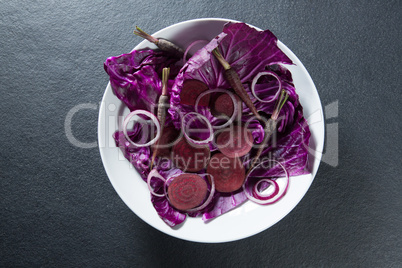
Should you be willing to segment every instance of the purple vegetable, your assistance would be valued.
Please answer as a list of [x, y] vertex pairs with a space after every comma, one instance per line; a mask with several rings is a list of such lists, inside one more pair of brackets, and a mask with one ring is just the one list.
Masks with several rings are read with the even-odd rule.
[[[288, 125], [292, 125], [295, 121], [295, 116], [296, 110], [300, 105], [292, 80], [291, 73], [283, 66], [274, 64], [272, 65], [266, 66], [265, 70], [271, 71], [277, 74], [280, 78], [282, 82], [282, 87], [289, 95], [288, 100], [282, 108], [279, 114], [279, 117], [277, 121], [277, 127], [279, 132], [283, 132]], [[277, 84], [271, 80], [263, 81], [255, 85], [256, 90], [257, 94], [261, 97], [272, 95], [277, 91]], [[275, 108], [275, 102], [268, 103], [264, 103], [260, 102], [253, 97], [251, 97], [257, 109], [262, 112], [269, 115], [272, 114]], [[247, 84], [245, 87], [247, 91], [251, 94], [251, 89]], [[250, 112], [246, 106], [242, 111], [247, 113]]]
[[[143, 50], [141, 51], [134, 51], [130, 53], [115, 57], [108, 58], [104, 64], [105, 71], [109, 74], [111, 86], [114, 93], [120, 100], [126, 104], [131, 111], [139, 109], [144, 109], [156, 113], [157, 104], [158, 98], [162, 92], [162, 82], [160, 78], [164, 67], [170, 67], [172, 75], [176, 75], [178, 67], [174, 65], [178, 59], [172, 59], [169, 55], [151, 50]], [[151, 160], [150, 148], [146, 147], [138, 148], [131, 144], [125, 137], [122, 131], [118, 131], [113, 134], [116, 144], [121, 150], [126, 159], [135, 167], [145, 182], [150, 171], [149, 167]], [[161, 219], [171, 227], [181, 223], [185, 220], [186, 215], [171, 207], [168, 201], [165, 197], [158, 197], [152, 196], [151, 201]], [[169, 168], [173, 167], [171, 163], [168, 161], [158, 166], [158, 170], [163, 177], [180, 171], [176, 170], [163, 170], [164, 166]], [[128, 136], [134, 141], [140, 139], [141, 134], [141, 130], [137, 124]], [[171, 118], [167, 113], [166, 126], [171, 126]], [[154, 189], [160, 190], [161, 185], [153, 185]], [[173, 81], [169, 81], [169, 88], [171, 88]]]
[[[117, 57], [109, 57], [104, 64], [104, 68], [110, 77], [111, 86], [115, 95], [126, 104], [130, 111], [137, 109], [142, 109], [150, 111], [156, 114], [156, 110], [158, 99], [162, 92], [162, 82], [160, 78], [164, 67], [171, 67], [171, 74], [175, 75], [177, 67], [174, 66], [177, 60], [168, 56], [161, 52], [156, 52], [152, 50], [143, 50], [141, 51], [134, 51], [130, 53], [121, 55]], [[171, 80], [170, 85], [173, 84]]]
[[[223, 32], [214, 39], [206, 46], [197, 52], [184, 66], [178, 75], [172, 88], [173, 94], [171, 100], [171, 109], [168, 111], [172, 114], [174, 121], [178, 123], [179, 117], [175, 109], [177, 107], [181, 108], [180, 101], [180, 95], [183, 85], [183, 81], [190, 79], [194, 79], [205, 82], [210, 89], [219, 88], [227, 89], [231, 87], [224, 76], [224, 69], [220, 63], [214, 58], [212, 52], [218, 45], [222, 55], [236, 73], [247, 90], [248, 85], [258, 73], [265, 70], [266, 66], [280, 63], [283, 64], [292, 64], [292, 61], [277, 47], [277, 38], [268, 30], [262, 31], [258, 31], [243, 23], [229, 23], [224, 26]], [[243, 112], [252, 112], [247, 109]], [[254, 104], [259, 111], [259, 109], [255, 103]]]
[[[188, 80], [184, 81], [183, 86], [180, 97], [181, 101], [181, 104], [190, 105], [194, 106], [197, 98], [200, 94], [208, 90], [208, 87], [203, 82], [196, 80]], [[207, 106], [209, 102], [209, 95], [207, 95], [207, 97], [201, 99], [198, 105], [203, 106]]]
[[[137, 147], [130, 143], [126, 138], [123, 131], [118, 131], [113, 134], [113, 138], [115, 139], [116, 146], [120, 148], [123, 153], [124, 157], [135, 167], [140, 174], [145, 182], [149, 172], [150, 154], [150, 147]], [[136, 141], [140, 135], [140, 130], [139, 125], [135, 125], [134, 130], [128, 133], [128, 135], [131, 140]]]
[[[290, 95], [279, 114], [275, 136], [262, 151], [260, 158], [273, 158], [281, 163], [292, 176], [309, 173], [307, 167], [308, 147], [310, 132], [294, 87], [291, 74], [282, 64], [292, 64], [292, 61], [277, 47], [277, 38], [269, 31], [258, 31], [242, 23], [230, 23], [224, 26], [223, 32], [201, 49], [177, 72], [176, 60], [166, 53], [147, 50], [141, 51], [136, 51], [117, 57], [111, 57], [105, 63], [105, 69], [109, 76], [114, 93], [132, 110], [139, 109], [145, 109], [156, 113], [155, 109], [158, 97], [161, 93], [161, 72], [163, 67], [171, 67], [175, 80], [169, 83], [170, 103], [165, 126], [173, 125], [176, 129], [180, 129], [181, 119], [183, 115], [196, 110], [193, 106], [180, 104], [180, 94], [185, 80], [195, 79], [201, 81], [207, 85], [211, 90], [216, 88], [229, 89], [230, 85], [224, 77], [224, 69], [212, 54], [212, 50], [218, 47], [224, 57], [239, 76], [241, 83], [258, 111], [268, 117], [274, 112], [275, 102], [269, 103], [261, 103], [251, 94], [250, 85], [254, 77], [259, 73], [265, 71], [272, 71], [280, 78], [282, 87]], [[202, 214], [205, 221], [212, 219], [232, 209], [245, 202], [247, 198], [243, 190], [230, 193], [215, 193], [214, 200], [203, 211], [187, 214], [191, 216]], [[149, 172], [150, 152], [149, 148], [134, 148], [119, 131], [114, 134], [117, 146], [121, 148], [125, 156], [136, 168], [145, 180]], [[171, 206], [166, 197], [160, 197], [152, 196], [152, 202], [159, 216], [170, 226], [174, 226], [184, 221], [186, 215]], [[240, 124], [246, 124], [252, 132], [254, 143], [259, 144], [264, 140], [264, 126], [255, 117], [246, 105], [243, 105], [243, 112]], [[269, 77], [261, 77], [255, 86], [255, 91], [259, 98], [270, 97], [278, 91], [278, 83]], [[254, 170], [251, 176], [260, 177], [271, 177], [280, 176], [284, 169], [276, 167], [270, 169], [260, 169]], [[165, 178], [183, 172], [173, 166], [170, 159], [166, 168], [158, 164], [158, 172]], [[198, 112], [209, 120], [212, 126], [222, 124], [221, 120], [211, 114], [209, 107], [198, 106]], [[249, 153], [242, 157], [243, 164], [246, 169], [258, 149], [252, 149]], [[152, 186], [155, 191], [161, 190], [160, 180]], [[130, 137], [134, 140], [140, 134], [134, 129]], [[210, 146], [211, 152], [217, 150], [211, 142]]]
[[208, 193], [208, 186], [205, 180], [201, 176], [194, 174], [189, 173], [185, 173], [175, 177], [168, 187], [168, 195], [170, 200], [170, 204], [179, 210], [185, 211], [196, 207], [200, 205], [205, 200]]
[[276, 104], [273, 112], [271, 116], [271, 118], [269, 118], [265, 124], [264, 131], [264, 139], [259, 146], [259, 147], [253, 159], [248, 166], [247, 176], [259, 160], [265, 147], [267, 147], [269, 139], [271, 138], [274, 133], [275, 135], [277, 124], [277, 120], [282, 107], [285, 104], [288, 97], [288, 93], [286, 93], [284, 89], [280, 90], [282, 91], [280, 96]]
[[159, 197], [152, 195], [151, 200], [155, 209], [156, 210], [158, 214], [165, 223], [171, 227], [173, 227], [177, 225], [182, 223], [186, 218], [186, 214], [179, 211], [175, 209], [170, 205], [168, 200], [164, 197]]
[[[186, 218], [186, 214], [179, 211], [170, 205], [169, 200], [165, 197], [167, 196], [156, 196], [151, 194], [151, 201], [156, 211], [160, 217], [165, 223], [171, 227], [173, 227], [183, 222]], [[157, 192], [162, 193], [164, 192], [163, 187], [164, 187], [164, 183], [160, 180], [156, 180], [154, 184], [153, 185], [153, 189]]]
[[257, 119], [261, 120], [261, 118], [256, 109], [250, 98], [245, 90], [241, 81], [240, 82], [240, 78], [236, 72], [224, 58], [217, 47], [212, 51], [215, 56], [219, 62], [220, 62], [224, 69], [224, 75], [226, 79], [229, 84], [240, 98], [246, 105], [256, 117]]
[[220, 152], [212, 156], [207, 167], [207, 173], [214, 177], [215, 185], [217, 191], [220, 192], [228, 193], [236, 191], [241, 188], [243, 183], [245, 179], [245, 171], [244, 167], [238, 157], [230, 158]]
[[160, 124], [161, 128], [160, 133], [161, 131], [161, 136], [154, 147], [153, 148], [153, 152], [150, 167], [151, 170], [153, 166], [153, 164], [158, 153], [159, 146], [158, 145], [161, 139], [164, 135], [164, 127], [166, 120], [166, 111], [169, 100], [168, 91], [168, 87], [167, 83], [169, 78], [170, 68], [169, 67], [165, 67], [162, 72], [162, 90], [161, 95], [159, 98], [157, 112], [157, 118]]
[[[287, 170], [290, 176], [296, 176], [310, 173], [307, 167], [307, 158], [308, 154], [307, 147], [309, 143], [310, 133], [307, 123], [303, 117], [300, 117], [297, 123], [292, 128], [287, 130], [287, 133], [279, 133], [277, 139], [276, 147], [271, 145], [262, 152], [262, 158], [268, 156], [280, 162]], [[216, 198], [216, 206], [211, 210], [203, 214], [203, 220], [206, 221], [212, 219], [229, 211], [244, 203], [244, 202], [248, 200], [243, 191], [232, 193], [229, 195], [221, 195]], [[283, 176], [283, 169], [277, 166], [270, 169], [257, 169], [250, 175], [257, 177], [269, 177], [274, 175]], [[248, 167], [250, 159], [248, 155], [242, 158], [244, 165]], [[299, 110], [299, 115], [301, 114]]]
[[159, 47], [162, 50], [170, 54], [175, 57], [179, 58], [183, 58], [184, 54], [185, 51], [181, 48], [175, 44], [168, 40], [154, 37], [148, 34], [137, 26], [136, 25], [136, 29], [133, 33], [145, 39]]

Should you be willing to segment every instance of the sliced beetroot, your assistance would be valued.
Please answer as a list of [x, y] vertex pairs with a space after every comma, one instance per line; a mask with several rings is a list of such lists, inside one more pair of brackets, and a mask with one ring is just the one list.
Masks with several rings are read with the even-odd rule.
[[253, 143], [253, 137], [251, 132], [245, 128], [241, 126], [232, 126], [232, 127], [225, 129], [220, 133], [218, 135], [216, 139], [216, 144], [219, 150], [224, 154], [229, 157], [240, 157], [245, 155], [252, 149]]
[[184, 171], [192, 172], [196, 172], [206, 167], [207, 164], [210, 157], [210, 149], [208, 145], [196, 145], [190, 144], [184, 137], [173, 147], [172, 154], [172, 160], [174, 165], [180, 169]]
[[215, 189], [220, 192], [228, 193], [229, 192], [233, 192], [241, 188], [244, 182], [245, 178], [245, 169], [239, 158], [231, 158], [221, 153], [217, 153], [211, 157], [207, 167], [207, 173], [213, 176], [215, 184]]
[[[231, 117], [234, 111], [234, 106], [232, 98], [227, 94], [223, 93], [218, 95], [215, 99], [210, 101], [210, 107], [212, 115], [216, 116], [216, 117], [221, 115], [223, 114], [229, 117]], [[241, 99], [235, 94], [232, 95], [234, 95], [237, 102], [239, 109], [240, 114], [242, 111], [241, 107], [242, 103]]]
[[201, 204], [207, 195], [208, 189], [206, 181], [198, 175], [185, 173], [187, 174], [182, 174], [173, 179], [172, 183], [168, 187], [168, 194], [169, 200], [172, 206], [179, 210], [187, 210], [196, 207]]
[[163, 127], [163, 132], [157, 143], [152, 146], [153, 151], [157, 148], [157, 156], [160, 157], [170, 157], [172, 149], [178, 138], [180, 133], [179, 129], [178, 131], [174, 126]]
[[[194, 106], [197, 98], [201, 93], [209, 89], [207, 85], [204, 83], [198, 80], [192, 79], [188, 79], [190, 80], [185, 80], [183, 83], [183, 87], [181, 92], [180, 95], [181, 104], [190, 105]], [[198, 104], [200, 106], [206, 106], [209, 104], [210, 96], [209, 94], [202, 98], [201, 98]]]

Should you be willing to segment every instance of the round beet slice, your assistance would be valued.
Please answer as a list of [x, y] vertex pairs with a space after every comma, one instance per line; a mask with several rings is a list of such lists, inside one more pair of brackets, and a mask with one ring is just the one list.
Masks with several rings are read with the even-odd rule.
[[226, 193], [235, 191], [241, 188], [244, 182], [245, 178], [245, 169], [239, 158], [231, 158], [221, 153], [217, 153], [211, 157], [207, 167], [207, 173], [213, 176], [215, 184], [215, 187], [217, 191]]
[[[180, 94], [181, 104], [190, 105], [194, 106], [197, 98], [201, 93], [209, 89], [207, 85], [204, 83], [198, 80], [192, 79], [184, 80], [182, 89]], [[209, 94], [202, 98], [201, 98], [198, 104], [200, 106], [207, 106], [209, 103], [210, 98], [210, 94]]]
[[[234, 106], [232, 98], [227, 94], [223, 93], [224, 94], [221, 94], [215, 99], [210, 103], [210, 107], [212, 115], [217, 116], [223, 114], [229, 117], [231, 117], [234, 111]], [[241, 108], [242, 103], [239, 97], [235, 94], [234, 95], [241, 114], [242, 110]]]
[[210, 157], [210, 150], [208, 145], [191, 145], [184, 137], [172, 148], [172, 160], [174, 165], [180, 169], [184, 171], [192, 172], [196, 172], [206, 167], [207, 164]]
[[182, 174], [173, 179], [172, 183], [168, 187], [168, 194], [169, 200], [172, 206], [179, 210], [187, 210], [196, 207], [201, 204], [206, 197], [208, 189], [206, 181], [201, 177], [195, 174]]
[[173, 146], [175, 143], [180, 133], [179, 129], [178, 131], [174, 126], [170, 126], [163, 128], [162, 134], [157, 143], [152, 146], [153, 151], [157, 148], [157, 156], [160, 157], [170, 157]]
[[216, 140], [216, 144], [219, 150], [224, 154], [229, 157], [240, 157], [245, 155], [252, 149], [253, 143], [253, 137], [251, 132], [245, 128], [241, 126], [233, 126], [235, 127], [228, 128], [224, 130], [217, 136]]

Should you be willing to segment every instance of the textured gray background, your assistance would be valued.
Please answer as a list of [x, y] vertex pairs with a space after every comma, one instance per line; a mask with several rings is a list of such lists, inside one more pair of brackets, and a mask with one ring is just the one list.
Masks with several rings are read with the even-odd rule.
[[[298, 267], [402, 267], [401, 147], [401, 1], [265, 1], [258, 0], [224, 1], [68, 1], [0, 1], [0, 109], [2, 117], [0, 131], [1, 150], [0, 177], [0, 266], [44, 267], [48, 266], [135, 267], [187, 266]], [[339, 125], [339, 162], [336, 167], [322, 163], [310, 190], [295, 209], [280, 222], [260, 234], [235, 242], [216, 244], [191, 243], [168, 236], [149, 226], [129, 210], [111, 186], [104, 170], [97, 148], [85, 149], [74, 147], [65, 136], [64, 121], [69, 110], [77, 104], [88, 103], [98, 106], [109, 78], [103, 70], [103, 62], [107, 57], [129, 52], [141, 39], [132, 35], [133, 27], [138, 24], [151, 33], [177, 22], [202, 17], [221, 17], [244, 21], [264, 29], [269, 29], [299, 57], [314, 80], [324, 106], [339, 101], [339, 115], [326, 121]], [[96, 142], [98, 111], [89, 109], [77, 113], [73, 119], [73, 134], [82, 142]]]

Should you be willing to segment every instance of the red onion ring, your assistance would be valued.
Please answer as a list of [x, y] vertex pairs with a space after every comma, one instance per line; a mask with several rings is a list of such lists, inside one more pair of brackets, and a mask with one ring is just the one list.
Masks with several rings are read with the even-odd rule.
[[223, 89], [211, 89], [201, 93], [197, 98], [195, 104], [195, 110], [198, 114], [198, 104], [202, 97], [203, 97], [208, 94], [215, 93], [223, 93], [228, 94], [233, 102], [234, 108], [233, 112], [231, 116], [227, 122], [221, 125], [215, 126], [211, 126], [215, 129], [219, 129], [224, 128], [231, 124], [234, 120], [238, 112], [239, 106], [238, 108], [238, 103], [233, 93], [227, 90]]
[[197, 40], [191, 43], [190, 44], [186, 49], [183, 56], [183, 62], [186, 62], [187, 55], [190, 49], [195, 45], [201, 43], [209, 43], [209, 41], [207, 40]]
[[[137, 147], [146, 147], [154, 144], [159, 138], [161, 134], [160, 131], [161, 131], [161, 127], [159, 122], [155, 115], [145, 110], [135, 110], [133, 111], [127, 115], [123, 122], [123, 132], [127, 140], [132, 144]], [[141, 114], [149, 117], [154, 123], [156, 127], [157, 132], [156, 136], [152, 140], [147, 143], [143, 144], [138, 144], [132, 141], [129, 137], [127, 131], [127, 126], [133, 116]]]
[[[182, 125], [182, 133], [183, 131], [185, 137], [188, 141], [193, 143], [197, 145], [201, 145], [206, 144], [212, 141], [214, 136], [213, 135], [213, 131], [212, 126], [208, 119], [204, 116], [196, 112], [190, 112], [186, 114], [182, 117], [181, 127]], [[188, 133], [187, 134], [188, 127], [190, 124], [194, 119], [189, 120], [191, 121], [185, 122], [186, 117], [190, 115], [194, 115], [198, 118], [201, 118], [207, 125], [209, 132], [209, 136], [207, 139], [203, 140], [198, 140], [192, 139]]]
[[[265, 178], [260, 180], [254, 185], [253, 190], [253, 196], [261, 200], [267, 200], [273, 198], [279, 191], [279, 187], [278, 183], [274, 180]], [[273, 192], [272, 193], [264, 194], [264, 193], [259, 191], [258, 188], [258, 187], [262, 182], [266, 182], [273, 186], [274, 188]], [[269, 187], [268, 188], [263, 190], [264, 191], [266, 191]]]
[[[206, 173], [202, 174], [192, 173], [190, 174], [195, 174], [199, 176], [210, 176], [211, 180], [211, 186], [210, 193], [208, 197], [204, 202], [204, 203], [197, 207], [190, 209], [184, 211], [186, 212], [194, 212], [199, 211], [203, 209], [209, 205], [213, 199], [215, 192], [215, 188], [214, 177], [210, 174]], [[167, 189], [170, 183], [170, 181], [180, 175], [184, 174], [186, 173], [178, 173], [180, 174], [176, 174], [170, 177], [165, 181], [164, 188], [164, 194], [170, 203], [169, 197], [168, 196]]]
[[[280, 91], [282, 87], [282, 83], [279, 76], [275, 73], [270, 71], [265, 71], [259, 73], [253, 78], [251, 86], [251, 90], [254, 97], [259, 101], [264, 103], [268, 103], [273, 101], [277, 99], [280, 93]], [[278, 90], [276, 94], [269, 100], [263, 100], [259, 98], [255, 92], [255, 86], [259, 78], [264, 75], [270, 75], [274, 77], [279, 83]]]
[[166, 193], [162, 194], [158, 194], [154, 192], [154, 190], [151, 186], [151, 180], [154, 176], [155, 177], [162, 180], [164, 183], [165, 185], [166, 181], [159, 173], [156, 169], [152, 169], [149, 174], [147, 178], [147, 182], [148, 188], [151, 193], [152, 194], [159, 197], [162, 197], [166, 195]]
[[[252, 194], [249, 193], [247, 189], [247, 183], [250, 175], [246, 179], [242, 186], [245, 194], [248, 199], [258, 204], [265, 205], [276, 203], [278, 201], [286, 194], [289, 184], [290, 180], [289, 178], [289, 174], [283, 165], [279, 162], [275, 160], [266, 160], [257, 165], [251, 170], [250, 174], [257, 168], [261, 165], [269, 161], [274, 162], [280, 165], [285, 172], [286, 175], [285, 178], [278, 178], [274, 181], [270, 179], [264, 178], [260, 181], [256, 183], [252, 190]], [[274, 192], [266, 195], [257, 190], [258, 186], [262, 181], [268, 182], [275, 187]], [[275, 188], [280, 188], [277, 182], [279, 180], [285, 180], [285, 186], [280, 189]]]

